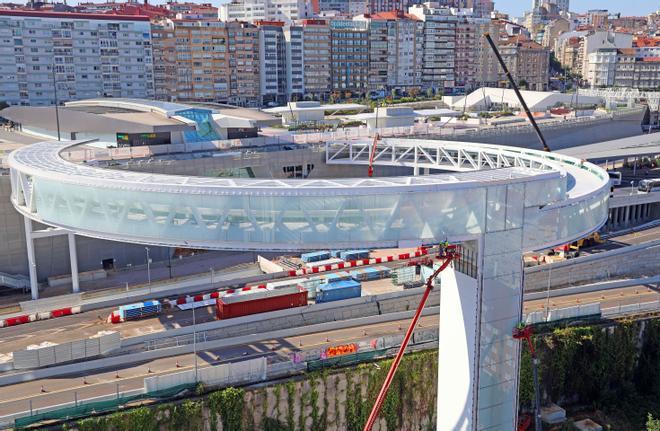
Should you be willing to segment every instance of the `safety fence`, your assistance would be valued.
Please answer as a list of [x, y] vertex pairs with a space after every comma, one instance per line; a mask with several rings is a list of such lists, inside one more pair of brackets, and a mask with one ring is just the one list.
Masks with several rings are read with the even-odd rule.
[[237, 386], [266, 380], [267, 376], [267, 361], [265, 357], [255, 359], [188, 370], [181, 372], [174, 373], [145, 378], [144, 381], [145, 392], [151, 393], [183, 385], [188, 385], [200, 382], [206, 385], [216, 387]]
[[180, 385], [170, 387], [162, 390], [150, 392], [145, 392], [141, 390], [136, 394], [112, 397], [113, 398], [101, 397], [85, 400], [76, 401], [66, 406], [54, 406], [55, 408], [51, 410], [48, 408], [33, 412], [24, 417], [19, 417], [14, 420], [14, 427], [17, 429], [22, 429], [34, 424], [45, 421], [61, 421], [72, 420], [89, 416], [117, 411], [124, 407], [131, 405], [137, 406], [141, 401], [159, 402], [168, 400], [189, 392], [194, 389], [196, 383], [187, 383]]
[[601, 312], [600, 303], [592, 303], [590, 304], [586, 304], [562, 308], [555, 308], [548, 310], [537, 311], [526, 314], [523, 319], [526, 324], [535, 324], [553, 322], [569, 319], [582, 318], [593, 316], [600, 316]]
[[120, 333], [113, 331], [99, 334], [90, 338], [36, 348], [29, 348], [13, 352], [13, 369], [25, 369], [42, 367], [65, 363], [78, 360], [83, 360], [106, 354], [120, 348]]

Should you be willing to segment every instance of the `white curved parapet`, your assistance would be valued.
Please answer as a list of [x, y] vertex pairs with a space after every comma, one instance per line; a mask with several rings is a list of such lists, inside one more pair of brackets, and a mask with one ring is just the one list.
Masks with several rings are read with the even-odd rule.
[[[572, 240], [599, 228], [607, 218], [608, 178], [606, 172], [594, 165], [561, 155], [518, 148], [453, 142], [391, 139], [379, 142], [374, 164], [448, 170], [457, 172], [403, 177], [285, 180], [265, 179], [228, 179], [150, 174], [106, 169], [69, 162], [60, 156], [61, 151], [80, 142], [41, 142], [10, 153], [13, 204], [21, 213], [34, 220], [91, 237], [147, 244], [215, 249], [258, 250], [295, 250], [324, 248], [383, 247], [461, 239], [489, 232], [523, 228], [523, 250], [539, 249]], [[367, 164], [371, 142], [365, 141], [327, 143], [326, 158], [329, 164]]]

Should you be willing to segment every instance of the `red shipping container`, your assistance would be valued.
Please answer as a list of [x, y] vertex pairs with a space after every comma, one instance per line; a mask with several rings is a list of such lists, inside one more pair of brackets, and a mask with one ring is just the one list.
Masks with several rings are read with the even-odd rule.
[[298, 307], [307, 305], [307, 291], [305, 290], [296, 288], [294, 293], [287, 293], [286, 289], [269, 291], [267, 296], [260, 295], [254, 299], [250, 299], [250, 295], [246, 295], [239, 300], [235, 300], [231, 302], [225, 302], [225, 297], [216, 298], [216, 315], [217, 319], [225, 319], [272, 311]]

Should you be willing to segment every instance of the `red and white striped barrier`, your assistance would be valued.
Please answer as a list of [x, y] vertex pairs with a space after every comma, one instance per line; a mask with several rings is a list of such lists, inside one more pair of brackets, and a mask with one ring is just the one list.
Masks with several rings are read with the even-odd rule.
[[81, 307], [77, 306], [78, 307], [68, 307], [57, 309], [50, 311], [16, 316], [0, 320], [0, 327], [10, 327], [35, 321], [44, 320], [81, 313]]
[[383, 257], [363, 259], [354, 260], [310, 268], [302, 268], [295, 270], [290, 270], [288, 273], [289, 276], [297, 276], [320, 273], [324, 272], [369, 265], [380, 264], [386, 262], [392, 262], [402, 260], [406, 260], [411, 258], [424, 256], [428, 254], [428, 249], [424, 248], [421, 248], [413, 253], [405, 253]]

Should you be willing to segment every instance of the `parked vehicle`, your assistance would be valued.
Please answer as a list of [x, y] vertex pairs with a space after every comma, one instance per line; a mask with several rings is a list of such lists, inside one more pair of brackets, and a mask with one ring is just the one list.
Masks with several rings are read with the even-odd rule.
[[608, 173], [610, 180], [610, 186], [613, 187], [620, 186], [622, 183], [622, 173], [618, 171], [608, 171]]
[[640, 181], [638, 185], [638, 193], [640, 194], [653, 192], [660, 191], [660, 178], [658, 179], [645, 179]]

